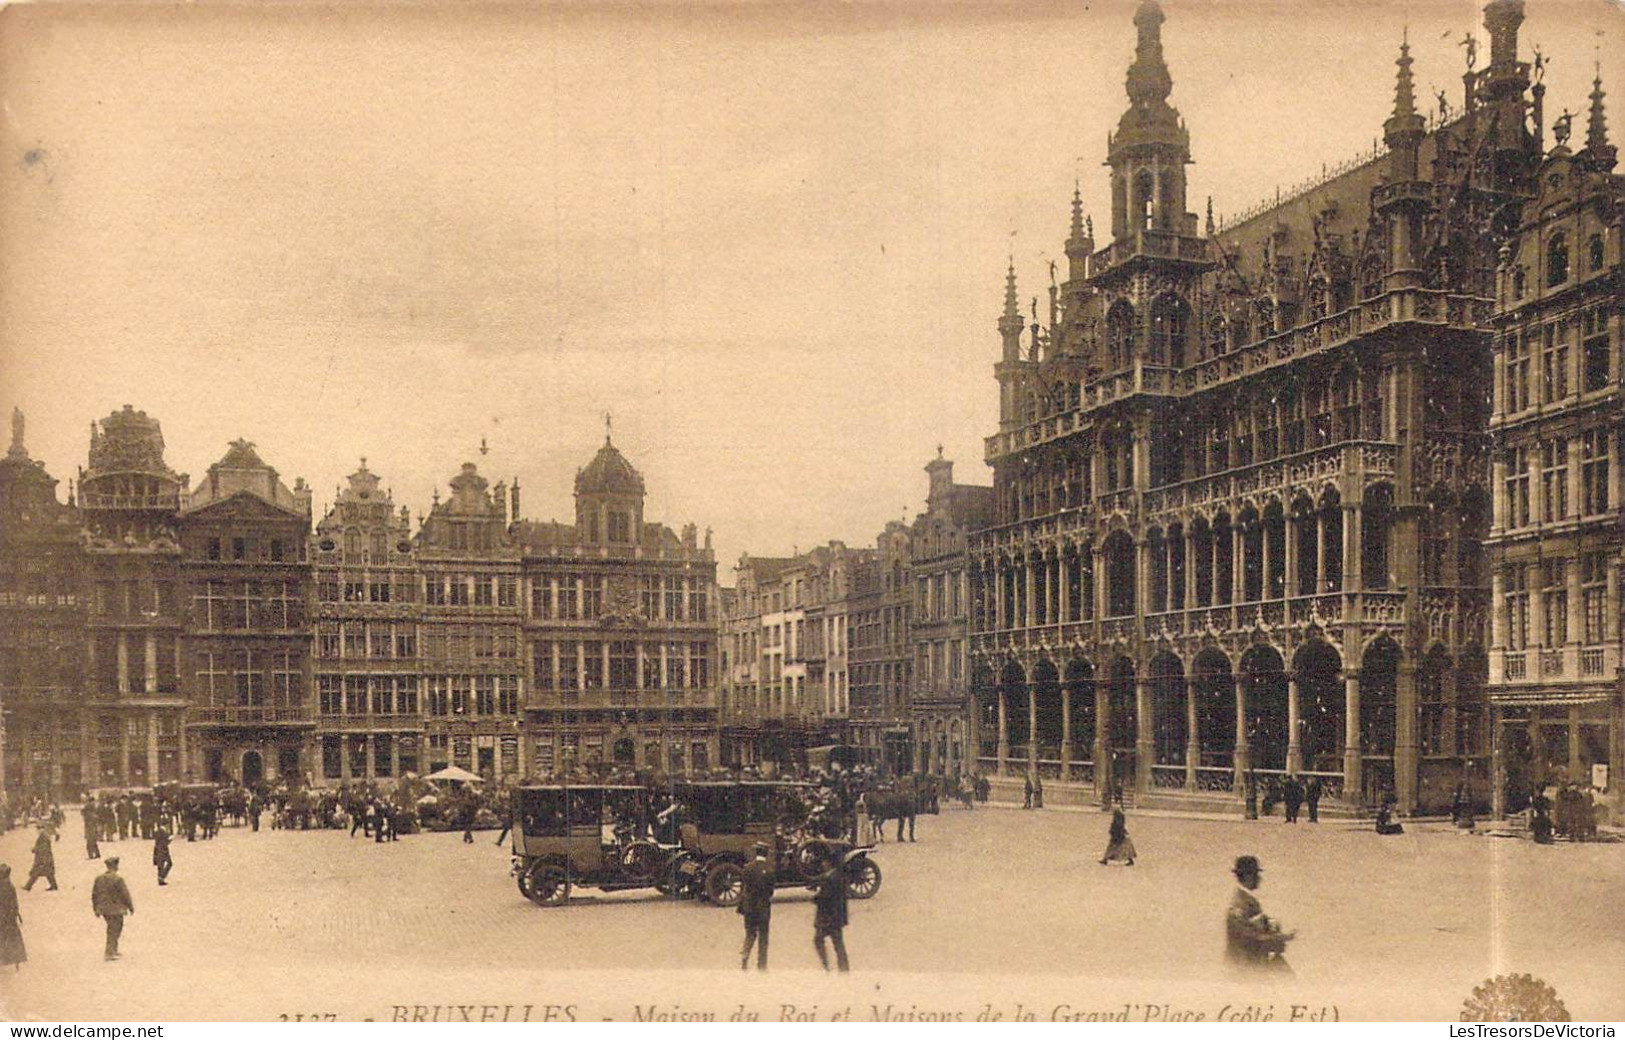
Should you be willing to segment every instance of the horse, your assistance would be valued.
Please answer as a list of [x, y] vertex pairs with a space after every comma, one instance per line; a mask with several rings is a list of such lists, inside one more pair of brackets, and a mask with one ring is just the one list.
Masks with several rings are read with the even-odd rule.
[[885, 792], [877, 791], [869, 793], [867, 800], [868, 813], [873, 822], [880, 841], [884, 840], [883, 827], [888, 820], [897, 820], [896, 840], [902, 842], [905, 820], [908, 828], [909, 841], [914, 841], [914, 825], [918, 810], [918, 797], [910, 790]]

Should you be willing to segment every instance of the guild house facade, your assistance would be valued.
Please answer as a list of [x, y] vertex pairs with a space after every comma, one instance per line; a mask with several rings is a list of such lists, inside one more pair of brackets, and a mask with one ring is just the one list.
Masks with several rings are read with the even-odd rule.
[[[705, 773], [719, 762], [716, 639], [718, 608], [714, 556], [708, 531], [703, 546], [693, 523], [678, 532], [645, 518], [645, 479], [606, 436], [603, 446], [574, 479], [575, 523], [516, 522], [512, 535], [521, 560], [523, 641], [531, 690], [524, 706], [533, 774], [565, 773], [579, 766], [611, 766], [672, 774]], [[513, 512], [518, 513], [518, 487], [514, 487]]]
[[312, 494], [301, 479], [290, 488], [247, 440], [233, 441], [196, 488], [166, 465], [159, 421], [129, 406], [92, 425], [88, 464], [64, 502], [42, 464], [28, 456], [20, 412], [0, 468], [0, 775], [8, 793], [74, 797], [84, 790], [183, 781], [310, 784], [387, 780], [455, 765], [501, 782], [602, 764], [681, 773], [706, 771], [720, 761], [716, 712], [718, 595], [713, 552], [690, 523], [679, 533], [644, 518], [644, 479], [609, 441], [576, 476], [576, 524], [523, 522], [518, 483], [490, 485], [474, 463], [465, 463], [417, 526], [363, 459], [312, 530]]
[[[1065, 282], [1050, 285], [1047, 321], [1023, 321], [1013, 265], [999, 322], [1000, 429], [985, 442], [995, 480], [993, 520], [972, 542], [974, 743], [984, 773], [1051, 779], [1051, 800], [1088, 800], [1116, 790], [1141, 803], [1240, 807], [1244, 789], [1292, 773], [1320, 778], [1334, 805], [1361, 806], [1392, 796], [1402, 811], [1448, 806], [1459, 784], [1471, 800], [1490, 803], [1519, 762], [1619, 762], [1618, 568], [1619, 191], [1596, 97], [1592, 144], [1544, 152], [1539, 74], [1517, 55], [1522, 0], [1495, 0], [1483, 9], [1492, 50], [1483, 69], [1470, 51], [1460, 107], [1431, 120], [1417, 112], [1408, 43], [1402, 41], [1380, 148], [1221, 226], [1192, 212], [1186, 195], [1192, 136], [1173, 106], [1158, 3], [1137, 9], [1127, 108], [1108, 140], [1110, 241], [1098, 247], [1080, 197], [1073, 200]], [[1547, 517], [1527, 491], [1552, 470], [1571, 497]], [[1567, 608], [1567, 628], [1525, 608], [1546, 588]], [[1512, 615], [1491, 610], [1492, 573], [1522, 597]], [[1553, 235], [1568, 249], [1563, 279], [1549, 281]], [[1586, 461], [1593, 462], [1593, 499], [1584, 502]], [[1536, 403], [1537, 382], [1566, 379]], [[1510, 405], [1502, 377], [1516, 372]]]

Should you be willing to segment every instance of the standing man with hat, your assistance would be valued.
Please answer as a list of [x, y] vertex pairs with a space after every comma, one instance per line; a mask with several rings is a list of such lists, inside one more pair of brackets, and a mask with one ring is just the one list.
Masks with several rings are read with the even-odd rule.
[[755, 859], [744, 868], [741, 880], [741, 891], [738, 913], [744, 917], [745, 940], [741, 955], [741, 970], [747, 969], [753, 944], [757, 949], [757, 969], [766, 971], [767, 963], [771, 910], [774, 889], [773, 878], [767, 859], [769, 848], [765, 843], [758, 842], [754, 847]]
[[1226, 961], [1234, 967], [1249, 970], [1260, 970], [1290, 973], [1290, 968], [1283, 956], [1286, 943], [1295, 937], [1296, 932], [1281, 932], [1279, 924], [1265, 915], [1257, 898], [1252, 894], [1261, 882], [1261, 867], [1256, 856], [1244, 855], [1236, 859], [1233, 872], [1239, 884], [1228, 910], [1226, 924]]
[[838, 971], [849, 972], [849, 961], [842, 931], [848, 923], [848, 881], [844, 864], [838, 855], [834, 864], [808, 887], [815, 891], [814, 945], [825, 972], [830, 968], [826, 945], [826, 938], [832, 941], [836, 956]]
[[110, 961], [120, 959], [118, 945], [123, 926], [123, 919], [126, 914], [134, 914], [133, 903], [126, 882], [117, 872], [119, 857], [109, 856], [105, 858], [106, 872], [96, 878], [92, 889], [92, 905], [95, 915], [104, 918], [106, 923], [106, 940], [104, 959]]
[[156, 868], [158, 885], [163, 886], [167, 885], [167, 877], [173, 867], [173, 863], [170, 846], [171, 835], [163, 825], [159, 824], [157, 828], [153, 833], [153, 863]]

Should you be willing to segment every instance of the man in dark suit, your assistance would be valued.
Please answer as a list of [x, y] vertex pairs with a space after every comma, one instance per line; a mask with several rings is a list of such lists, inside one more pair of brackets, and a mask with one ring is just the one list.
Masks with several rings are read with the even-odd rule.
[[1301, 782], [1295, 774], [1290, 774], [1284, 784], [1285, 822], [1296, 824], [1298, 817], [1303, 798], [1304, 792]]
[[1313, 776], [1306, 787], [1305, 797], [1309, 815], [1309, 822], [1314, 823], [1318, 822], [1319, 805], [1323, 791], [1321, 779]]
[[1238, 883], [1226, 916], [1226, 960], [1234, 969], [1271, 971], [1291, 974], [1283, 955], [1286, 946], [1295, 936], [1295, 932], [1283, 932], [1277, 923], [1264, 914], [1258, 900], [1253, 894], [1261, 882], [1261, 867], [1256, 856], [1246, 855], [1237, 858], [1233, 871]]
[[81, 810], [84, 827], [84, 837], [87, 859], [101, 859], [98, 837], [100, 827], [97, 807], [94, 800], [94, 796], [90, 796]]
[[106, 872], [95, 879], [92, 892], [92, 902], [93, 912], [106, 921], [106, 940], [104, 959], [110, 961], [120, 959], [118, 945], [123, 926], [123, 919], [126, 914], [134, 914], [133, 902], [124, 879], [117, 874], [119, 859], [116, 855], [105, 858]]
[[837, 862], [808, 888], [815, 890], [815, 923], [814, 944], [823, 967], [827, 972], [830, 968], [825, 942], [826, 938], [831, 939], [836, 955], [839, 972], [849, 972], [848, 955], [844, 944], [843, 931], [848, 922], [847, 878], [843, 863]]
[[757, 970], [766, 970], [767, 963], [771, 910], [774, 888], [772, 873], [767, 860], [768, 846], [758, 842], [754, 849], [755, 858], [744, 869], [741, 884], [741, 893], [737, 911], [744, 917], [745, 940], [741, 955], [741, 970], [747, 970], [752, 947], [757, 946]]
[[59, 888], [55, 875], [54, 853], [52, 845], [53, 837], [52, 829], [47, 822], [40, 830], [33, 848], [33, 864], [27, 881], [23, 887], [25, 891], [31, 891], [33, 884], [42, 878], [48, 882], [49, 890], [54, 891]]
[[158, 885], [163, 886], [167, 885], [167, 877], [173, 866], [170, 845], [171, 836], [166, 828], [160, 824], [153, 833], [153, 862], [156, 868]]

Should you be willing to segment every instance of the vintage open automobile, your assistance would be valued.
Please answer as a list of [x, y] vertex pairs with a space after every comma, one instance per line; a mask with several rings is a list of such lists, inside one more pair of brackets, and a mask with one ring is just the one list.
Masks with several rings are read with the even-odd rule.
[[686, 855], [679, 846], [658, 843], [650, 838], [651, 792], [640, 785], [527, 785], [514, 790], [512, 802], [512, 869], [521, 893], [541, 906], [564, 905], [573, 887], [591, 887], [606, 891], [654, 888], [664, 894], [677, 894], [688, 887], [688, 876], [677, 869]]
[[812, 784], [765, 781], [713, 781], [676, 784], [671, 791], [679, 811], [682, 858], [673, 864], [675, 874], [709, 902], [728, 908], [738, 903], [744, 866], [754, 857], [753, 847], [759, 842], [768, 846], [768, 861], [778, 887], [804, 886], [837, 865], [846, 872], [849, 897], [863, 900], [875, 896], [881, 885], [881, 868], [869, 857], [874, 847], [822, 836], [809, 822], [815, 800]]

